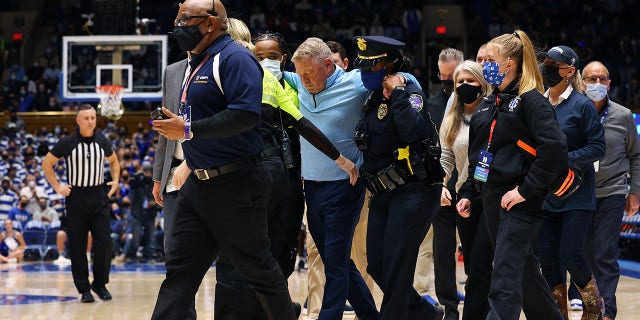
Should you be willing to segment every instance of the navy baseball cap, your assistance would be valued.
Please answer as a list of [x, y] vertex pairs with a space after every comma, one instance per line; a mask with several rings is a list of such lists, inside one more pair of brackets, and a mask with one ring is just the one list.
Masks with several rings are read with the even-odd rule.
[[556, 46], [552, 48], [548, 51], [542, 54], [544, 58], [548, 57], [557, 62], [567, 63], [569, 66], [574, 66], [577, 68], [579, 64], [579, 59], [577, 55], [574, 50], [567, 46]]
[[363, 69], [372, 68], [382, 61], [394, 56], [399, 50], [405, 46], [405, 43], [385, 36], [358, 36], [353, 39], [356, 43], [358, 48], [357, 56], [354, 62], [354, 67], [358, 69]]

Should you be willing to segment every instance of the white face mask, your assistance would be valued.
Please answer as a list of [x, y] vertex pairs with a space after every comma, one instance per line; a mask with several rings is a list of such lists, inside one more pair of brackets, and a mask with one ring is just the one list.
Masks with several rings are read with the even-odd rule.
[[281, 79], [283, 74], [280, 67], [281, 62], [279, 60], [267, 59], [263, 59], [260, 63], [263, 68], [264, 68], [270, 72], [279, 80]]
[[585, 93], [591, 100], [596, 101], [600, 101], [604, 99], [607, 95], [608, 90], [606, 85], [599, 83], [595, 83], [593, 84], [587, 84], [587, 88], [585, 92]]

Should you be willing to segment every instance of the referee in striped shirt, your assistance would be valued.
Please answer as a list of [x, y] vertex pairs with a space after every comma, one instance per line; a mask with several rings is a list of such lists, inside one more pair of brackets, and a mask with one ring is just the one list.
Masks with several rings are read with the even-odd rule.
[[[120, 168], [116, 155], [107, 137], [95, 131], [96, 123], [96, 112], [90, 104], [84, 104], [79, 107], [76, 122], [78, 126], [75, 132], [61, 139], [45, 157], [42, 165], [46, 178], [56, 192], [66, 197], [66, 215], [69, 238], [70, 257], [72, 264], [72, 273], [75, 285], [81, 296], [81, 302], [93, 302], [94, 298], [90, 291], [93, 290], [101, 300], [108, 300], [112, 298], [105, 285], [109, 280], [110, 263], [112, 255], [109, 222], [109, 198], [117, 192]], [[88, 231], [92, 233], [94, 254], [93, 265], [94, 282], [90, 284], [88, 278], [88, 265], [86, 253]], [[56, 177], [53, 168], [60, 157], [65, 159], [67, 170], [67, 176], [69, 184], [61, 184]], [[104, 192], [104, 164], [105, 158], [109, 163], [113, 180], [107, 184], [111, 186], [108, 194]]]

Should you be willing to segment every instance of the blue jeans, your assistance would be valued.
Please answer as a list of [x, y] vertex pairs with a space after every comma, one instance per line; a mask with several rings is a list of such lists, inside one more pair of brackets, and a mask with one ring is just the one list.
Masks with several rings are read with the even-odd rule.
[[570, 272], [572, 281], [576, 283], [581, 288], [585, 286], [590, 279], [592, 274], [591, 270], [583, 257], [583, 246], [587, 229], [592, 220], [593, 212], [585, 210], [574, 210], [565, 212], [555, 212], [543, 211], [546, 215], [539, 236], [539, 246], [542, 272], [550, 288], [566, 283], [566, 271]]
[[358, 318], [363, 320], [378, 319], [378, 313], [371, 293], [354, 263], [350, 258], [351, 244], [355, 227], [359, 218], [359, 214], [363, 205], [365, 190], [364, 185], [360, 179], [355, 186], [351, 186], [348, 179], [335, 181], [304, 181], [304, 188], [307, 204], [307, 214], [309, 230], [316, 244], [320, 256], [325, 266], [325, 274], [326, 280], [322, 305], [318, 320], [335, 320], [342, 319], [344, 303], [348, 299]]

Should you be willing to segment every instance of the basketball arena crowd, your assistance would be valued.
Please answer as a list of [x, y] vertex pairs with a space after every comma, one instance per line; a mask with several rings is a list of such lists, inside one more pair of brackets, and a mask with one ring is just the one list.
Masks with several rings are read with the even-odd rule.
[[[499, 61], [478, 57], [480, 47], [503, 35], [519, 35], [516, 30], [522, 30], [532, 42], [541, 65], [551, 58], [560, 70], [571, 68], [578, 75], [593, 61], [601, 62], [609, 71], [604, 78], [595, 77], [595, 82], [609, 82], [606, 98], [633, 111], [640, 111], [640, 35], [637, 31], [637, 14], [640, 10], [640, 2], [629, 0], [599, 1], [530, 1], [522, 0], [430, 1], [463, 8], [465, 29], [464, 38], [446, 37], [421, 38], [423, 1], [277, 0], [273, 1], [223, 1], [229, 18], [235, 18], [245, 23], [256, 40], [261, 35], [278, 34], [278, 39], [285, 39], [290, 55], [311, 36], [342, 45], [348, 62], [347, 71], [362, 67], [353, 64], [366, 52], [353, 38], [374, 36], [369, 45], [374, 46], [379, 39], [392, 39], [402, 42], [402, 55], [413, 63], [402, 79], [414, 79], [427, 98], [447, 94], [442, 105], [452, 95], [463, 96], [452, 87], [446, 90], [446, 82], [454, 79], [454, 70], [467, 59], [481, 63]], [[24, 251], [20, 256], [10, 256], [15, 244], [0, 244], [0, 263], [47, 260], [62, 265], [69, 264], [65, 230], [65, 197], [55, 191], [42, 172], [43, 159], [61, 139], [73, 133], [72, 129], [55, 124], [30, 129], [21, 115], [42, 111], [76, 111], [84, 102], [63, 100], [60, 94], [62, 36], [88, 35], [91, 31], [83, 14], [91, 11], [91, 1], [53, 0], [42, 2], [35, 24], [44, 34], [35, 54], [24, 55], [25, 48], [0, 29], [0, 111], [5, 114], [0, 133], [0, 175], [2, 182], [0, 193], [0, 230], [16, 230], [21, 232], [33, 228], [54, 230], [56, 239], [46, 251]], [[133, 132], [112, 119], [95, 129], [110, 140], [120, 166], [117, 192], [109, 199], [111, 236], [113, 241], [112, 263], [161, 263], [165, 262], [163, 208], [154, 197], [154, 165], [160, 133], [145, 123], [139, 123]], [[433, 235], [433, 248], [418, 258], [435, 265], [435, 290], [440, 307], [432, 319], [479, 319], [478, 314], [497, 320], [496, 312], [508, 312], [488, 303], [475, 305], [455, 288], [455, 260], [464, 253], [465, 271], [470, 278], [471, 254], [456, 235], [465, 226], [456, 215], [459, 199], [442, 196], [454, 210], [448, 221], [435, 221], [440, 213], [434, 213], [432, 229], [443, 234], [452, 229], [451, 237]], [[560, 288], [549, 283], [548, 297], [566, 318], [566, 309], [583, 311], [593, 319], [615, 319], [615, 283], [599, 284], [600, 292], [588, 288], [600, 275], [596, 266], [586, 267], [578, 262], [559, 259], [541, 266], [564, 270]], [[172, 32], [180, 1], [141, 1], [139, 16], [152, 18], [153, 22], [137, 25], [137, 33], [163, 35]], [[607, 116], [592, 110], [599, 129], [584, 128], [593, 138], [593, 163], [604, 156], [606, 127], [601, 126]], [[294, 270], [303, 271], [313, 267], [307, 259], [306, 222], [302, 224], [293, 254]], [[629, 147], [626, 180], [633, 192], [640, 187], [640, 152]], [[88, 83], [95, 82], [94, 61], [85, 61], [83, 65], [74, 66], [75, 76]], [[571, 243], [563, 253], [582, 261], [582, 240], [562, 237], [562, 241]], [[156, 101], [123, 103], [126, 111], [152, 111], [161, 105]], [[186, 55], [175, 40], [169, 36], [169, 64], [185, 59]], [[0, 1], [0, 12], [26, 10], [24, 1]], [[53, 168], [57, 179], [64, 184], [68, 178], [64, 159], [60, 158]], [[150, 83], [157, 81], [146, 69], [134, 71], [135, 81]], [[592, 198], [599, 179], [584, 169], [583, 184], [591, 187]], [[448, 190], [462, 196], [464, 189], [452, 179]], [[443, 70], [444, 58], [460, 59], [450, 70]], [[549, 242], [541, 241], [538, 255], [547, 258]], [[451, 168], [465, 164], [452, 159], [446, 176], [456, 175]], [[545, 204], [545, 214], [553, 215], [564, 211]], [[589, 78], [572, 89], [582, 92], [589, 87]], [[286, 60], [282, 70], [295, 73], [294, 64]], [[104, 181], [111, 181], [114, 175], [106, 164]], [[466, 146], [464, 151], [448, 149], [453, 155], [467, 157]], [[568, 213], [586, 209], [592, 215], [595, 210], [569, 206]], [[564, 236], [585, 236], [585, 232], [572, 233], [562, 229]], [[552, 274], [543, 270], [544, 279], [550, 282], [556, 280]], [[566, 269], [577, 286], [567, 285]], [[322, 316], [326, 306], [320, 301], [317, 308]], [[494, 283], [486, 283], [485, 299]], [[542, 227], [552, 236], [558, 229]], [[432, 289], [415, 287], [421, 295]], [[386, 51], [393, 45], [380, 40]], [[526, 301], [523, 308], [540, 306]], [[458, 313], [458, 306], [464, 301], [464, 312]], [[542, 319], [541, 313], [534, 313], [531, 319]], [[400, 319], [385, 314], [379, 319]], [[477, 200], [470, 199], [471, 213]], [[614, 243], [610, 248], [618, 249], [618, 237]], [[558, 84], [546, 83], [545, 90]], [[441, 270], [453, 266], [453, 273]], [[86, 256], [92, 259], [90, 245]], [[446, 131], [440, 128], [440, 140]], [[447, 123], [440, 114], [440, 124]], [[629, 134], [638, 139], [636, 131]], [[583, 95], [585, 102], [592, 96]], [[607, 153], [610, 140], [606, 138]]]

